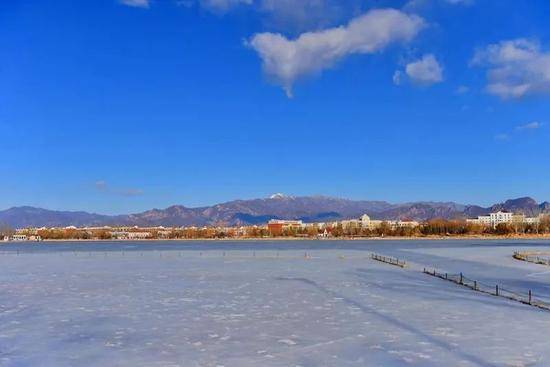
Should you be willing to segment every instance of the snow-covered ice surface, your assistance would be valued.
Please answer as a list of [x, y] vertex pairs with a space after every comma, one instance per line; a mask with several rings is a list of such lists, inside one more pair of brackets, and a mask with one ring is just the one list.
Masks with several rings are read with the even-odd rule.
[[[550, 251], [550, 242], [511, 241], [325, 241], [261, 242], [80, 243], [0, 245], [0, 366], [332, 366], [550, 366], [550, 312], [519, 303], [479, 293], [424, 274], [419, 269], [426, 267], [452, 272], [463, 272], [473, 278], [518, 289], [533, 289], [538, 296], [550, 298], [550, 268], [511, 259], [514, 250]], [[410, 261], [411, 267], [404, 269], [373, 261], [368, 258], [372, 251]]]

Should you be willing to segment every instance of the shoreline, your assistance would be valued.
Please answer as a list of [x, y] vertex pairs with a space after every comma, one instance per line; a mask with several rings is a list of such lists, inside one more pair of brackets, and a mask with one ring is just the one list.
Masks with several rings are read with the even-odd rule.
[[7, 241], [2, 244], [9, 244], [54, 243], [76, 242], [81, 243], [108, 243], [112, 242], [121, 243], [130, 243], [141, 242], [145, 243], [156, 242], [244, 242], [295, 241], [313, 241], [317, 242], [330, 241], [405, 241], [429, 241], [462, 240], [550, 240], [550, 234], [544, 234], [542, 235], [523, 235], [501, 236], [490, 235], [482, 236], [437, 236], [415, 237], [343, 237], [321, 238], [293, 237], [252, 238], [248, 237], [236, 238], [207, 238], [185, 239], [84, 239], [46, 239], [39, 241]]

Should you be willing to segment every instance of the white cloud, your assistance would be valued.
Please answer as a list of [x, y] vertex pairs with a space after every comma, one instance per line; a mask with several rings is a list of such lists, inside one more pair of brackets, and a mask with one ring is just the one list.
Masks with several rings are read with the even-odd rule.
[[395, 85], [400, 85], [402, 81], [402, 72], [400, 70], [396, 70], [394, 73], [392, 80]]
[[532, 122], [521, 125], [516, 127], [517, 130], [535, 130], [540, 128], [544, 125], [543, 124], [537, 121], [533, 122]]
[[525, 39], [515, 39], [493, 44], [483, 49], [477, 50], [471, 64], [478, 66], [484, 66], [488, 68], [487, 76], [488, 80], [487, 91], [504, 99], [519, 98], [529, 95], [542, 94], [550, 94], [550, 52], [541, 51], [540, 43]]
[[252, 5], [254, 0], [200, 0], [200, 4], [204, 7], [215, 12], [223, 13], [237, 6], [242, 5]]
[[291, 40], [278, 33], [261, 33], [254, 35], [248, 44], [257, 51], [263, 62], [264, 71], [291, 96], [293, 84], [302, 77], [319, 73], [326, 69], [331, 67], [340, 60], [352, 54], [370, 54], [380, 51], [392, 43], [400, 41], [411, 41], [425, 25], [424, 20], [416, 15], [409, 15], [394, 9], [372, 10], [365, 14], [351, 20], [347, 25], [314, 32], [308, 32], [301, 34], [298, 38]]
[[434, 55], [430, 54], [426, 54], [421, 59], [410, 63], [406, 65], [405, 70], [406, 73], [412, 81], [416, 83], [429, 85], [443, 81], [443, 70]]
[[150, 0], [119, 0], [119, 2], [125, 5], [133, 7], [149, 8], [150, 4]]

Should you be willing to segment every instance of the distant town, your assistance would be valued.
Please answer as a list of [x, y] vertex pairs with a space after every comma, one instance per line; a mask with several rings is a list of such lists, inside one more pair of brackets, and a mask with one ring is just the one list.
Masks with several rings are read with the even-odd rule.
[[73, 226], [49, 228], [45, 227], [37, 228], [0, 229], [0, 234], [5, 242], [56, 240], [165, 240], [192, 239], [221, 239], [270, 238], [309, 238], [313, 239], [338, 238], [416, 237], [441, 236], [492, 236], [537, 235], [550, 234], [550, 215], [542, 214], [536, 217], [528, 217], [523, 214], [504, 211], [499, 211], [472, 219], [460, 220], [434, 219], [424, 222], [409, 220], [381, 220], [371, 219], [367, 213], [356, 219], [326, 222], [306, 223], [301, 220], [289, 220], [273, 219], [264, 225], [238, 226], [231, 227], [215, 226], [166, 227], [162, 226], [152, 227], [125, 226], [77, 227]]

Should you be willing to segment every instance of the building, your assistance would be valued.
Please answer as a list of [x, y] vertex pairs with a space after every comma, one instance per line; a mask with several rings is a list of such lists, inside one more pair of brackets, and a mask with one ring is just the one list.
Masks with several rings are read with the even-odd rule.
[[284, 231], [291, 229], [299, 229], [303, 227], [303, 222], [300, 220], [281, 220], [273, 219], [268, 222], [268, 230], [273, 236], [282, 235]]
[[370, 230], [374, 230], [382, 226], [382, 223], [386, 223], [392, 228], [413, 228], [419, 226], [420, 224], [419, 222], [412, 220], [387, 221], [379, 220], [373, 220], [366, 214], [360, 217], [361, 227]]
[[19, 234], [15, 234], [9, 237], [10, 242], [11, 241], [27, 241], [28, 239], [27, 235]]
[[484, 216], [479, 216], [474, 219], [467, 219], [468, 223], [478, 224], [495, 227], [502, 223], [519, 224], [536, 224], [540, 223], [541, 216], [537, 217], [527, 217], [523, 214], [519, 213], [515, 214], [511, 212], [503, 211], [497, 211]]
[[381, 226], [383, 221], [379, 220], [373, 220], [366, 214], [365, 214], [360, 217], [361, 225], [361, 227], [365, 229], [373, 230], [380, 227]]
[[130, 240], [134, 239], [146, 239], [152, 237], [152, 234], [149, 232], [128, 232], [128, 236], [126, 237]]
[[128, 233], [130, 232], [124, 231], [113, 231], [111, 232], [110, 233], [111, 237], [115, 239], [123, 240], [128, 239]]
[[419, 226], [420, 224], [419, 222], [411, 220], [407, 220], [401, 221], [401, 220], [397, 222], [396, 222], [395, 226], [399, 228], [414, 228]]
[[348, 230], [362, 227], [362, 221], [359, 219], [353, 219], [349, 220], [344, 220], [339, 223], [341, 224], [343, 229]]

